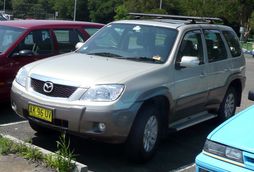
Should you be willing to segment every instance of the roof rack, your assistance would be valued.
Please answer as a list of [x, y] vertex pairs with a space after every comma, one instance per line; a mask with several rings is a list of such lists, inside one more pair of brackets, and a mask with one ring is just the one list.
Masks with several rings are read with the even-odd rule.
[[207, 17], [188, 16], [173, 15], [157, 14], [140, 13], [129, 13], [129, 15], [134, 16], [135, 16], [136, 19], [140, 19], [142, 17], [149, 17], [159, 19], [169, 19], [186, 20], [191, 20], [190, 24], [191, 23], [197, 23], [201, 22], [210, 23], [218, 22], [220, 23], [222, 22], [223, 24], [223, 20], [221, 18]]

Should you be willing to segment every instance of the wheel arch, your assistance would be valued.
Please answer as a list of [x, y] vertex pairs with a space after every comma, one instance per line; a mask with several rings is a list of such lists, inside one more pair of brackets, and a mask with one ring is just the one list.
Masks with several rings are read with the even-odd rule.
[[236, 79], [232, 80], [228, 87], [228, 89], [232, 87], [233, 88], [235, 89], [238, 99], [237, 100], [237, 106], [240, 106], [241, 104], [242, 95], [243, 87], [242, 83], [240, 79]]
[[162, 87], [154, 89], [153, 89], [143, 93], [144, 94], [141, 94], [138, 100], [143, 102], [139, 109], [135, 118], [135, 119], [138, 118], [139, 112], [144, 108], [148, 106], [155, 106], [159, 111], [160, 116], [159, 116], [162, 123], [162, 136], [165, 137], [167, 133], [169, 119], [169, 115], [172, 110], [173, 106], [173, 101], [172, 96], [169, 91], [167, 87]]

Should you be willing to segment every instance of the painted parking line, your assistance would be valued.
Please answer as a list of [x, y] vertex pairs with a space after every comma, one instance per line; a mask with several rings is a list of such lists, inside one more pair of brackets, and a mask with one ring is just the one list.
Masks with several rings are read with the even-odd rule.
[[14, 125], [25, 123], [29, 122], [26, 120], [24, 121], [15, 122], [4, 124], [0, 124], [0, 127], [2, 127]]
[[195, 163], [188, 166], [186, 166], [182, 168], [176, 170], [170, 171], [173, 172], [195, 172], [195, 164]]

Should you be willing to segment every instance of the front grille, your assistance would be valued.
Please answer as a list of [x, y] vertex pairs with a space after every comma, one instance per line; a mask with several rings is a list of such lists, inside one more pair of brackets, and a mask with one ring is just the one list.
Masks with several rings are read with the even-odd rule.
[[50, 96], [52, 97], [56, 97], [67, 98], [71, 96], [75, 91], [77, 89], [76, 87], [63, 85], [57, 84], [53, 84], [53, 90], [49, 93], [45, 92], [43, 89], [43, 87], [45, 83], [45, 81], [43, 81], [32, 78], [31, 81], [31, 86], [33, 90], [44, 95]]

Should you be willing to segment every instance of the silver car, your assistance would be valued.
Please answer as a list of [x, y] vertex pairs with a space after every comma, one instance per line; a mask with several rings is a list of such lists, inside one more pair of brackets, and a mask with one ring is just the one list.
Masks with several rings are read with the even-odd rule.
[[160, 139], [166, 136], [169, 130], [177, 131], [212, 118], [217, 117], [222, 121], [234, 115], [236, 107], [240, 105], [241, 99], [241, 94], [245, 84], [245, 60], [242, 53], [237, 36], [231, 28], [223, 25], [210, 24], [206, 21], [220, 20], [215, 18], [182, 17], [177, 19], [135, 20], [118, 21], [110, 23], [99, 31], [74, 52], [31, 63], [21, 68], [13, 82], [11, 95], [12, 99], [12, 107], [17, 114], [29, 120], [31, 127], [38, 132], [45, 132], [51, 130], [63, 130], [76, 135], [113, 143], [126, 143], [127, 153], [129, 157], [136, 161], [145, 161], [151, 158], [155, 152]]

